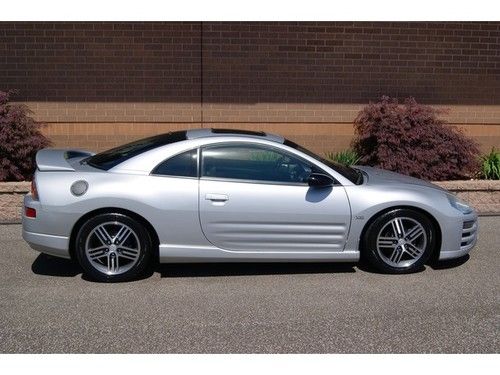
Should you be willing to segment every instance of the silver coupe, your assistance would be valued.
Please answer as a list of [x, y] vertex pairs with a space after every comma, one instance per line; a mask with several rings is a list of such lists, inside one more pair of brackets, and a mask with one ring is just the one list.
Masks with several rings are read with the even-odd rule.
[[77, 260], [87, 275], [101, 281], [123, 281], [139, 277], [152, 262], [354, 262], [364, 257], [376, 270], [387, 273], [408, 273], [420, 269], [431, 257], [440, 260], [460, 257], [468, 253], [476, 242], [478, 225], [476, 212], [453, 195], [431, 183], [399, 174], [364, 166], [346, 167], [329, 161], [282, 137], [261, 132], [219, 129], [197, 129], [167, 133], [147, 138], [97, 154], [81, 150], [43, 149], [36, 154], [37, 169], [32, 184], [32, 192], [24, 197], [23, 220], [23, 237], [33, 249], [56, 256]]

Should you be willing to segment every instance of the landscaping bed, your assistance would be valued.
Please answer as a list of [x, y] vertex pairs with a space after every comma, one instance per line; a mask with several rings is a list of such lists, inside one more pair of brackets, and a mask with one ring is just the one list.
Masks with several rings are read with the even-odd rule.
[[[493, 214], [500, 215], [500, 180], [460, 180], [456, 181], [446, 181], [436, 182], [434, 183], [452, 192], [476, 209], [479, 214], [484, 215]], [[30, 191], [30, 182], [0, 182], [0, 223], [18, 223], [21, 219], [21, 215], [23, 196]]]

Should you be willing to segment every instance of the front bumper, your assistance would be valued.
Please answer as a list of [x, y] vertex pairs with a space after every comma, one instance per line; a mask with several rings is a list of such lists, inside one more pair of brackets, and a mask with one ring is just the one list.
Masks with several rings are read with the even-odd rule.
[[441, 250], [439, 260], [444, 260], [458, 258], [463, 256], [469, 253], [475, 245], [477, 241], [478, 229], [478, 219], [477, 215], [474, 211], [473, 213], [460, 217], [451, 227], [447, 229], [446, 233], [443, 232], [443, 244], [447, 244]]

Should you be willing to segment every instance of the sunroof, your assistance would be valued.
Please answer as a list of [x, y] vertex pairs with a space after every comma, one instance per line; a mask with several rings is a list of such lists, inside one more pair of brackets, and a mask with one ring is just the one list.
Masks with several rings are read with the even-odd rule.
[[252, 131], [236, 129], [212, 129], [212, 133], [217, 134], [235, 134], [244, 135], [259, 136], [263, 136], [267, 135], [264, 132], [260, 131]]

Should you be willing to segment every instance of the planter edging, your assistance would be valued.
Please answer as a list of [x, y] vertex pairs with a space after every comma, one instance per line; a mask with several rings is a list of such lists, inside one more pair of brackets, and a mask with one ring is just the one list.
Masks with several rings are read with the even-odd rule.
[[[500, 215], [500, 180], [460, 180], [456, 181], [442, 181], [433, 183], [453, 193], [474, 207], [480, 215]], [[0, 182], [0, 224], [20, 222], [23, 196], [30, 191], [31, 182], [27, 181], [21, 182]]]

